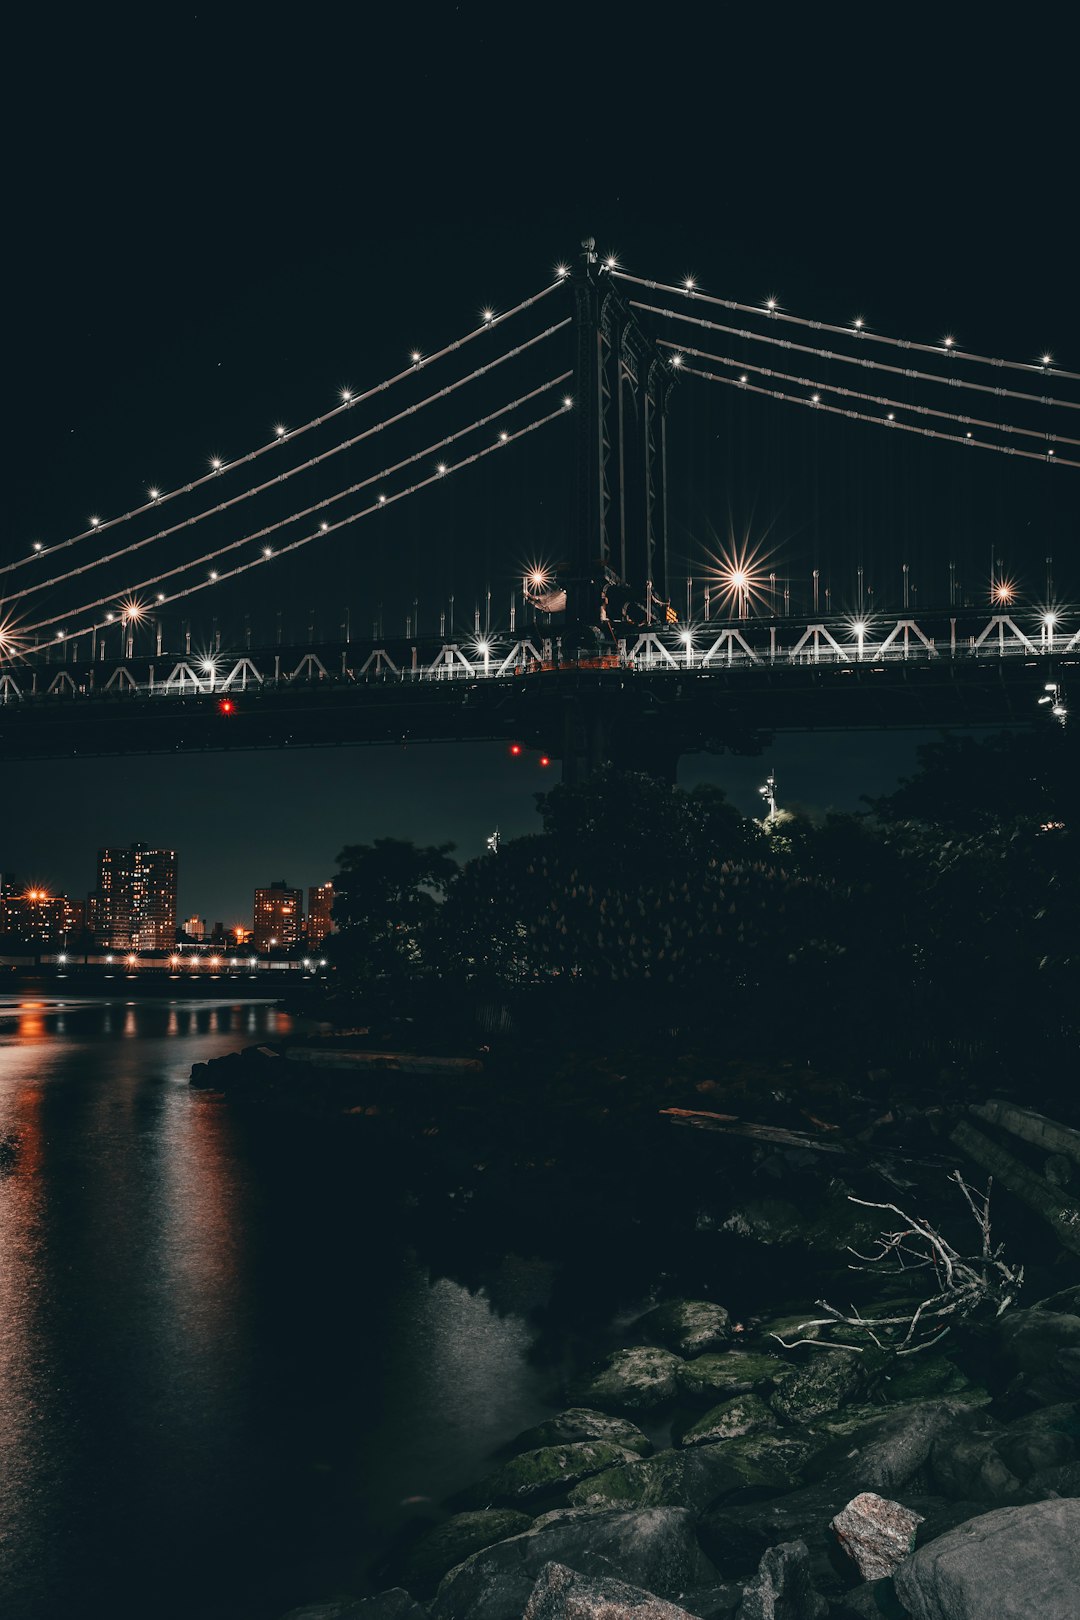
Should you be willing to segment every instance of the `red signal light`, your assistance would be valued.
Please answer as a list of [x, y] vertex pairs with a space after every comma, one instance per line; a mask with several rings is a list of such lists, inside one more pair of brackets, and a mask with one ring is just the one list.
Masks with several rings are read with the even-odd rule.
[[548, 767], [551, 763], [550, 758], [545, 755], [540, 756], [539, 763], [541, 767]]
[[225, 716], [232, 715], [235, 711], [235, 703], [230, 699], [224, 698], [218, 701], [218, 709], [221, 714]]
[[509, 750], [511, 756], [520, 756], [522, 752], [522, 745], [519, 743], [511, 743]]

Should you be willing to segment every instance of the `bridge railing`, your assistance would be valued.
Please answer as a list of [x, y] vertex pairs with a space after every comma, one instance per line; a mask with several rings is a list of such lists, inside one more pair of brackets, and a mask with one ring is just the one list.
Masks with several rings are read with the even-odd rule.
[[943, 619], [941, 615], [891, 620], [743, 621], [700, 623], [685, 629], [646, 628], [597, 649], [568, 651], [557, 636], [516, 639], [494, 635], [461, 642], [386, 641], [225, 653], [199, 659], [161, 654], [109, 663], [37, 659], [0, 668], [0, 704], [47, 700], [207, 697], [301, 686], [476, 682], [534, 677], [568, 669], [622, 674], [678, 672], [718, 673], [802, 666], [881, 667], [898, 663], [962, 662], [1080, 656], [1080, 628], [1055, 618], [1033, 624], [1003, 613], [984, 618], [970, 613]]

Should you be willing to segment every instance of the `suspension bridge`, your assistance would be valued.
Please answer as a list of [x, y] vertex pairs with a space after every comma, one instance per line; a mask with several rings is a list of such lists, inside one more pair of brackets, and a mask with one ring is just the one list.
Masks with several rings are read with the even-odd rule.
[[[671, 446], [676, 391], [710, 385], [883, 433], [940, 441], [959, 455], [1042, 463], [1042, 478], [1069, 479], [1080, 466], [1079, 378], [1046, 353], [1016, 361], [966, 351], [949, 335], [935, 345], [792, 315], [770, 298], [757, 307], [707, 293], [691, 277], [671, 285], [634, 276], [587, 242], [578, 267], [558, 266], [549, 285], [430, 353], [413, 350], [401, 370], [362, 391], [344, 388], [331, 408], [294, 427], [279, 423], [264, 442], [171, 488], [155, 486], [119, 515], [95, 514], [75, 533], [27, 547], [0, 566], [0, 759], [496, 738], [561, 759], [570, 778], [613, 758], [670, 773], [680, 754], [701, 749], [755, 751], [777, 730], [1063, 722], [1080, 658], [1080, 613], [1057, 597], [1049, 556], [1044, 593], [1030, 598], [994, 557], [986, 575], [944, 558], [933, 597], [903, 569], [889, 594], [861, 561], [842, 594], [817, 567], [798, 580], [748, 537], [700, 563], [673, 557]], [[565, 495], [539, 558], [498, 558], [463, 625], [454, 594], [422, 602], [416, 589], [390, 629], [381, 600], [358, 635], [351, 607], [336, 608], [334, 627], [256, 629], [236, 592], [256, 581], [272, 601], [274, 570], [303, 551], [314, 563], [339, 536], [365, 535], [378, 555], [387, 512], [433, 488], [475, 477], [480, 463], [519, 455], [534, 434], [555, 440], [554, 475]]]

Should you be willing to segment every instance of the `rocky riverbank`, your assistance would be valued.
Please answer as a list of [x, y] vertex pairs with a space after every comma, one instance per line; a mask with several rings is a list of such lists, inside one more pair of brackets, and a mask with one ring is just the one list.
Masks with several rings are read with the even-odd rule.
[[[548, 1420], [510, 1440], [485, 1477], [466, 1485], [378, 1563], [376, 1597], [339, 1597], [294, 1611], [289, 1620], [788, 1620], [908, 1615], [913, 1620], [1062, 1620], [1075, 1614], [1080, 1568], [1080, 1269], [1041, 1218], [1005, 1194], [993, 1211], [1009, 1254], [982, 1244], [950, 1174], [966, 1162], [952, 1142], [964, 1105], [882, 1108], [881, 1096], [847, 1097], [846, 1129], [820, 1114], [822, 1089], [755, 1091], [756, 1120], [734, 1119], [737, 1086], [712, 1088], [701, 1130], [675, 1130], [656, 1108], [702, 1100], [700, 1076], [642, 1098], [633, 1088], [615, 1118], [602, 1083], [558, 1109], [558, 1087], [494, 1097], [482, 1071], [384, 1063], [303, 1065], [267, 1053], [230, 1060], [195, 1079], [227, 1082], [230, 1094], [284, 1108], [303, 1090], [308, 1112], [439, 1152], [424, 1160], [428, 1199], [475, 1216], [510, 1244], [513, 1213], [540, 1199], [541, 1226], [572, 1234], [619, 1211], [609, 1230], [665, 1262], [652, 1286], [663, 1302], [612, 1331], [603, 1353], [567, 1372]], [[950, 1298], [952, 1257], [1001, 1289], [973, 1309], [918, 1322], [923, 1300]], [[900, 1225], [902, 1207], [918, 1211], [910, 1241], [948, 1230], [958, 1248], [908, 1250], [903, 1271], [875, 1236]], [[700, 1297], [662, 1298], [690, 1270], [709, 1282]], [[849, 1248], [890, 1262], [856, 1276]], [[1056, 1187], [1071, 1176], [1058, 1151], [1042, 1182]], [[829, 1321], [820, 1299], [838, 1300], [845, 1322]], [[1014, 1285], [1022, 1259], [1030, 1275], [1022, 1295]]]

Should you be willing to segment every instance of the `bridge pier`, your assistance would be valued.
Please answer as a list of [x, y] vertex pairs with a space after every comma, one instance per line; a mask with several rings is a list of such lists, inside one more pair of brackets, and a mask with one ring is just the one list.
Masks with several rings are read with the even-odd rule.
[[572, 786], [585, 781], [609, 764], [624, 770], [641, 772], [673, 785], [676, 780], [681, 749], [675, 739], [664, 737], [652, 726], [628, 726], [610, 713], [601, 696], [575, 694], [564, 697], [562, 705], [562, 773], [564, 782]]

